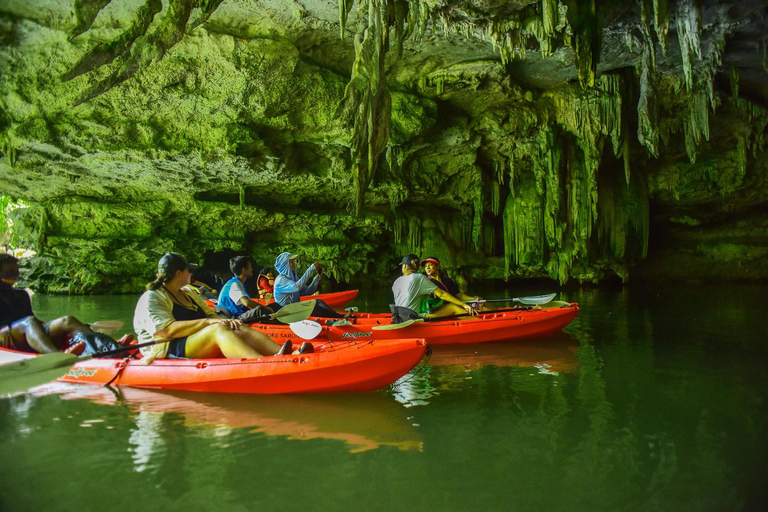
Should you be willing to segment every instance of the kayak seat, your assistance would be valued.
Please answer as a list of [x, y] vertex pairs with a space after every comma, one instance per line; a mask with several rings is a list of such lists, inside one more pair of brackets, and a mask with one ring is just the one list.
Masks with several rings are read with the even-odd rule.
[[415, 311], [409, 308], [405, 307], [398, 306], [394, 304], [390, 304], [390, 310], [392, 314], [392, 324], [397, 324], [402, 323], [409, 320], [416, 320], [423, 319]]

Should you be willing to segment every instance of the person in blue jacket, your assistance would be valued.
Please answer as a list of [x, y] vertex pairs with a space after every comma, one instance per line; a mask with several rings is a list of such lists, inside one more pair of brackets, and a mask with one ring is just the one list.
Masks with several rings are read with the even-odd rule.
[[[307, 268], [301, 278], [297, 278], [296, 267], [296, 261], [300, 255], [283, 252], [276, 258], [275, 268], [279, 275], [275, 278], [274, 287], [274, 298], [278, 305], [283, 306], [301, 301], [301, 297], [315, 293], [322, 277], [322, 269], [319, 263], [315, 262]], [[316, 299], [316, 305], [311, 316], [331, 318], [345, 318], [342, 314], [335, 311], [321, 300]], [[319, 275], [312, 278], [314, 271]]]

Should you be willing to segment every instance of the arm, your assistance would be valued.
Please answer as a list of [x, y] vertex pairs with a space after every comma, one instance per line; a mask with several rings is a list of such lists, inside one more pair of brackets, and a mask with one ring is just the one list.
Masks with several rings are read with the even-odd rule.
[[436, 288], [433, 293], [439, 298], [446, 302], [451, 303], [458, 306], [462, 308], [466, 311], [471, 315], [477, 315], [477, 310], [469, 304], [465, 304], [460, 300], [447, 292], [439, 288]]

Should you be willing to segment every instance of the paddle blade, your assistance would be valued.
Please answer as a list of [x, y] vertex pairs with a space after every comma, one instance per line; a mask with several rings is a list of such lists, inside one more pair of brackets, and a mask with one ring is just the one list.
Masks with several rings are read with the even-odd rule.
[[530, 296], [526, 297], [516, 298], [513, 300], [521, 303], [525, 305], [539, 305], [548, 303], [553, 300], [557, 293], [550, 294], [537, 296]]
[[303, 339], [308, 340], [314, 339], [322, 330], [322, 326], [317, 322], [309, 320], [305, 320], [297, 322], [293, 322], [288, 325], [294, 334]]
[[392, 330], [401, 329], [409, 326], [415, 323], [421, 322], [425, 321], [422, 319], [412, 319], [400, 323], [394, 324], [376, 325], [371, 328], [374, 330]]
[[0, 395], [11, 394], [23, 391], [33, 387], [53, 381], [65, 375], [80, 358], [76, 355], [62, 352], [55, 352], [11, 363], [0, 365]]
[[284, 306], [277, 312], [269, 316], [278, 320], [283, 323], [290, 324], [296, 322], [300, 322], [309, 318], [316, 304], [316, 300], [312, 299], [313, 300], [302, 301]]
[[90, 326], [94, 331], [97, 331], [105, 334], [110, 335], [122, 328], [125, 322], [114, 320], [107, 320], [105, 321], [99, 321], [91, 323]]

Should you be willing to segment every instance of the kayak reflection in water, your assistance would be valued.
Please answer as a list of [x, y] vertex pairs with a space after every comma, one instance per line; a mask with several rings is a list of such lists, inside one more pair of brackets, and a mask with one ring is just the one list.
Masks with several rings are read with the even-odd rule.
[[44, 322], [34, 316], [29, 295], [23, 290], [14, 288], [19, 276], [18, 259], [8, 254], [0, 254], [0, 346], [22, 351], [44, 353], [50, 353], [62, 350], [79, 355], [88, 349], [104, 347], [117, 348], [118, 344], [129, 344], [134, 336], [127, 334], [117, 341], [105, 334], [95, 331], [88, 325], [71, 316], [64, 316], [48, 322]]
[[147, 286], [147, 291], [139, 298], [134, 317], [134, 328], [138, 335], [140, 343], [171, 340], [169, 343], [160, 343], [142, 348], [143, 363], [148, 364], [157, 358], [175, 357], [196, 358], [209, 358], [223, 356], [227, 358], [255, 358], [282, 353], [281, 346], [262, 333], [242, 324], [239, 320], [219, 318], [205, 303], [201, 298], [182, 289], [189, 284], [193, 272], [199, 269], [198, 265], [189, 263], [180, 254], [168, 253], [158, 263], [156, 279]]

